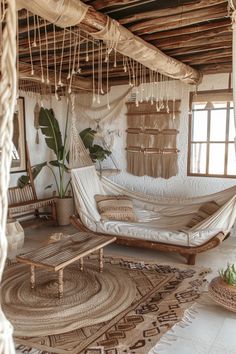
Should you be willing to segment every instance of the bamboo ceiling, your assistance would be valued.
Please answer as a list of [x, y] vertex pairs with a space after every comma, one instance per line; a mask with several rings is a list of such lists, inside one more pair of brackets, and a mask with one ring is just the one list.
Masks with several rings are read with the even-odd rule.
[[[231, 21], [228, 10], [228, 1], [224, 0], [84, 0], [83, 2], [94, 7], [99, 12], [103, 13], [116, 20], [136, 35], [159, 48], [164, 53], [206, 74], [232, 72], [232, 40]], [[74, 44], [73, 37], [74, 28], [71, 28], [72, 32], [59, 28], [33, 15], [24, 9], [19, 11], [19, 68], [22, 78], [27, 79], [39, 80], [42, 75], [39, 71], [40, 67], [45, 66], [45, 74], [43, 80], [52, 82], [54, 79], [53, 72], [60, 69], [62, 78], [68, 78], [68, 73], [71, 68], [73, 57], [73, 48]], [[107, 70], [106, 65], [99, 64], [99, 58], [106, 53], [103, 45], [94, 46], [94, 40], [86, 34], [86, 26], [82, 26], [80, 33], [80, 47], [79, 72], [73, 80], [72, 89], [77, 88], [91, 90], [94, 78], [93, 71], [96, 79]], [[112, 64], [109, 68], [109, 85], [115, 85], [129, 83], [129, 70], [124, 70], [124, 58], [121, 54], [112, 52], [110, 60]], [[40, 35], [41, 47], [35, 42]], [[63, 62], [61, 58], [61, 52], [63, 46]], [[34, 75], [30, 74], [33, 65]], [[147, 74], [140, 71], [142, 77]], [[94, 58], [94, 63], [91, 59], [92, 54]], [[56, 38], [56, 47], [53, 45]], [[29, 40], [31, 44], [29, 49]]]

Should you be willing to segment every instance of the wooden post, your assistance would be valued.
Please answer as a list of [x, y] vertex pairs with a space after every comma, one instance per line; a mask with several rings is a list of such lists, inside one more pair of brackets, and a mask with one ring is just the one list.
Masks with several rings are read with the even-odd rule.
[[37, 200], [37, 196], [35, 187], [34, 183], [34, 179], [32, 174], [31, 165], [30, 157], [28, 147], [27, 141], [26, 143], [26, 155], [27, 167], [27, 171], [30, 181], [30, 182], [32, 189], [33, 195], [35, 200]]

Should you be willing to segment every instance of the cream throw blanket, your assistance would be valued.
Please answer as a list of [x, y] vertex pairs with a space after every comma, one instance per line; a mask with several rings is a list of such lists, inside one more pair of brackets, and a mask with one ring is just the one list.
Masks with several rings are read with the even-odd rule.
[[[205, 196], [185, 199], [175, 199], [149, 196], [141, 193], [129, 191], [121, 186], [104, 177], [100, 179], [93, 165], [72, 170], [71, 173], [76, 205], [79, 214], [82, 221], [87, 228], [93, 231], [147, 240], [155, 242], [161, 242], [185, 246], [198, 246], [206, 242], [220, 232], [228, 233], [231, 229], [234, 223], [236, 216], [236, 186], [220, 192]], [[134, 204], [134, 209], [137, 216], [137, 222], [132, 222], [105, 220], [101, 220], [96, 206], [96, 202], [94, 196], [97, 194], [123, 194], [131, 197]], [[198, 210], [201, 205], [210, 201], [214, 201], [222, 207], [218, 211], [189, 230], [185, 227], [188, 222]]]

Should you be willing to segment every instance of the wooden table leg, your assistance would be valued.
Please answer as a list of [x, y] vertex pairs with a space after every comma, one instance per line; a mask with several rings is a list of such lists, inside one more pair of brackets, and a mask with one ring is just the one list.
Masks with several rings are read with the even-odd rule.
[[34, 289], [35, 287], [35, 266], [33, 265], [31, 265], [30, 272], [30, 281], [31, 289]]
[[59, 298], [62, 298], [63, 296], [63, 269], [60, 269], [58, 273], [58, 294]]
[[83, 271], [84, 267], [84, 261], [82, 257], [79, 261], [80, 265], [80, 270]]
[[102, 247], [99, 251], [99, 269], [101, 273], [103, 270], [103, 249]]

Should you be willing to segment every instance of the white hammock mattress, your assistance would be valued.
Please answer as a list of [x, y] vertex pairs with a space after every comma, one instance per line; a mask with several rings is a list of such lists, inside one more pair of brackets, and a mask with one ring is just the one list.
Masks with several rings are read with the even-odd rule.
[[[129, 237], [152, 242], [157, 242], [175, 245], [191, 247], [195, 247], [204, 244], [216, 235], [217, 231], [216, 229], [212, 230], [207, 229], [194, 231], [178, 231], [163, 229], [158, 229], [156, 225], [152, 225], [151, 223], [137, 222], [130, 222], [120, 221], [106, 220], [100, 221], [95, 224], [90, 222], [90, 220], [85, 217], [81, 216], [82, 222], [92, 231], [117, 236]], [[222, 231], [219, 228], [218, 232]]]

